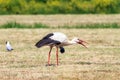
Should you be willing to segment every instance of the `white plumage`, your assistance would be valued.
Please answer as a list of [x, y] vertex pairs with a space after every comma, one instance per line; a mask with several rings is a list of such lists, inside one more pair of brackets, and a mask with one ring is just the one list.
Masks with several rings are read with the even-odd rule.
[[54, 31], [53, 36], [49, 37], [54, 40], [59, 41], [62, 43], [63, 42], [67, 42], [68, 39], [66, 35], [60, 32], [55, 32]]
[[12, 46], [11, 46], [9, 41], [7, 41], [6, 44], [6, 48], [8, 51], [12, 51], [13, 50]]

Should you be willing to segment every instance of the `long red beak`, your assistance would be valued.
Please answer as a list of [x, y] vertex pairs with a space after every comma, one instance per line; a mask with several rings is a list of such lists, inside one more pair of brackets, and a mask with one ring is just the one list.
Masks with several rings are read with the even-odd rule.
[[80, 44], [86, 48], [88, 47], [84, 44], [88, 42], [81, 40], [79, 40], [78, 44]]

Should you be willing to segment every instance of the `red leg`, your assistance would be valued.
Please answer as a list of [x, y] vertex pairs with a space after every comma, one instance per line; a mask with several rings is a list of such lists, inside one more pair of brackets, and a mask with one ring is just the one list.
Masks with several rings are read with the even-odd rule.
[[56, 48], [57, 50], [56, 49], [56, 54], [57, 66], [58, 64], [58, 47]]
[[48, 65], [50, 65], [50, 56], [52, 48], [51, 46], [50, 49], [48, 56]]

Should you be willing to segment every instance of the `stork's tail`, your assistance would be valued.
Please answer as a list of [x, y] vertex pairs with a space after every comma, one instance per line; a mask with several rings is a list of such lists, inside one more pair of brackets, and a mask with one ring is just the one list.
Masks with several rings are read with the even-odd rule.
[[65, 52], [65, 49], [62, 47], [58, 47], [60, 48], [60, 52], [63, 53]]

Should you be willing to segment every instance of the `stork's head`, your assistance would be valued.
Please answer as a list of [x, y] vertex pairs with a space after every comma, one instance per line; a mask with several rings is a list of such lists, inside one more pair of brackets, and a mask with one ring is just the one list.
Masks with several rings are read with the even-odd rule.
[[87, 42], [76, 37], [72, 40], [72, 41], [78, 44], [80, 44], [85, 47], [87, 48], [88, 47], [84, 44], [87, 43]]

